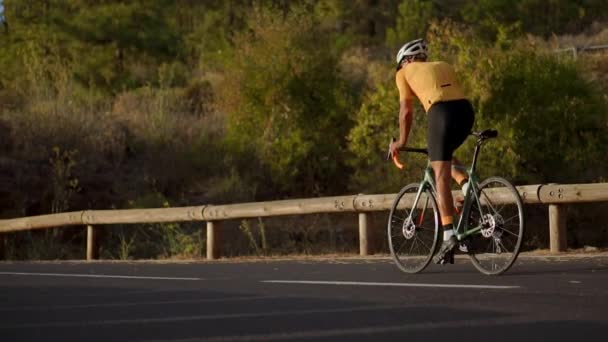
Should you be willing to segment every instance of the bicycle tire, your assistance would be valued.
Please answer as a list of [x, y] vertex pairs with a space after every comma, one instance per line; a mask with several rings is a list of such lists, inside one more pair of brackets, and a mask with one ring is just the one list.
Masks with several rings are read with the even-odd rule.
[[516, 188], [506, 179], [499, 177], [491, 177], [479, 184], [478, 192], [481, 208], [475, 204], [469, 213], [469, 220], [471, 227], [480, 225], [484, 227], [479, 233], [470, 237], [470, 249], [468, 254], [474, 266], [482, 273], [488, 275], [499, 275], [505, 272], [513, 265], [517, 258], [521, 248], [525, 230], [525, 224], [523, 202]]
[[438, 246], [439, 218], [439, 212], [435, 197], [430, 189], [426, 189], [422, 192], [418, 203], [420, 208], [413, 208], [411, 202], [418, 191], [420, 184], [412, 183], [401, 189], [392, 205], [388, 221], [388, 242], [393, 260], [401, 271], [412, 274], [420, 272], [428, 266]]

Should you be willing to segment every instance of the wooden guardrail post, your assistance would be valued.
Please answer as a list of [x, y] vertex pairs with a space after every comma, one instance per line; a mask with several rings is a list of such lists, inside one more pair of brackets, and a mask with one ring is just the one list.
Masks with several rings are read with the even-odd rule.
[[220, 221], [207, 221], [207, 228], [206, 255], [208, 260], [213, 260], [219, 258], [221, 254], [220, 247]]
[[541, 186], [539, 193], [539, 197], [542, 203], [547, 203], [549, 206], [549, 231], [550, 253], [557, 253], [567, 251], [566, 222], [566, 212], [567, 208], [565, 204], [575, 200], [573, 199], [580, 197], [582, 193], [582, 189], [577, 189], [577, 185], [571, 186], [565, 186], [561, 184], [552, 183]]
[[562, 204], [550, 204], [549, 207], [550, 248], [551, 253], [557, 253], [567, 251], [566, 221], [566, 213], [567, 207]]
[[369, 213], [359, 213], [359, 238], [360, 256], [366, 256], [370, 254], [369, 243], [370, 234], [369, 225]]
[[87, 240], [86, 247], [86, 261], [90, 261], [94, 259], [94, 229], [92, 225], [87, 225], [87, 237], [86, 242]]

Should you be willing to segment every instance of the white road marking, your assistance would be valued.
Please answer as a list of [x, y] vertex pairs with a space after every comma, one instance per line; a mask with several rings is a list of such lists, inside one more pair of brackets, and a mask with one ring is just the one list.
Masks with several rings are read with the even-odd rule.
[[61, 277], [68, 277], [91, 278], [128, 279], [162, 280], [175, 280], [192, 281], [196, 281], [203, 280], [203, 278], [171, 277], [161, 277], [139, 276], [108, 275], [98, 274], [73, 274], [51, 273], [33, 273], [11, 272], [0, 272], [0, 275], [30, 276], [38, 276]]
[[457, 288], [480, 289], [515, 289], [522, 288], [519, 286], [497, 285], [481, 285], [459, 284], [440, 284], [418, 283], [402, 283], [380, 282], [365, 282], [343, 281], [308, 281], [304, 280], [300, 281], [294, 280], [266, 280], [260, 282], [267, 283], [292, 284], [326, 285], [353, 286], [376, 286], [399, 287], [416, 287], [439, 288]]

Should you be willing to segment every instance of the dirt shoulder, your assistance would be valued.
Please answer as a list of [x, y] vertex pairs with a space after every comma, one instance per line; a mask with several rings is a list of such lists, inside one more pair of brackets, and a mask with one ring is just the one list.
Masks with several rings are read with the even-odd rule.
[[[324, 254], [322, 255], [299, 255], [253, 256], [223, 257], [216, 260], [206, 260], [205, 258], [195, 259], [174, 259], [152, 260], [96, 260], [88, 262], [90, 263], [128, 263], [175, 264], [206, 263], [239, 263], [292, 261], [309, 262], [339, 262], [337, 263], [392, 261], [390, 254], [376, 254], [368, 256], [362, 256], [354, 254]], [[582, 248], [580, 249], [572, 249], [562, 253], [554, 254], [547, 249], [523, 252], [519, 254], [519, 259], [542, 259], [561, 260], [587, 258], [608, 258], [608, 248]], [[0, 261], [0, 263], [20, 263], [24, 262], [31, 263], [87, 263], [87, 261], [81, 260], [51, 260], [49, 261]], [[456, 258], [467, 258], [467, 256], [460, 254]]]

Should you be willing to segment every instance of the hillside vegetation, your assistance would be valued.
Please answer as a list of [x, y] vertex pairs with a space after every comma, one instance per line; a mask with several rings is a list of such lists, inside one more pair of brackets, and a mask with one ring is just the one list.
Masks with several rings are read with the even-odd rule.
[[[227, 203], [359, 193], [395, 192], [404, 184], [418, 178], [423, 160], [409, 159], [405, 176], [382, 159], [390, 137], [397, 134], [398, 101], [394, 79], [394, 54], [404, 42], [419, 37], [428, 38], [432, 57], [453, 63], [476, 110], [476, 129], [497, 128], [501, 138], [485, 147], [480, 166], [485, 175], [500, 174], [519, 184], [606, 181], [608, 140], [608, 52], [557, 52], [564, 48], [608, 44], [608, 4], [602, 0], [462, 0], [440, 1], [410, 0], [281, 0], [131, 1], [109, 0], [4, 0], [5, 22], [0, 27], [0, 215], [5, 218], [87, 209], [153, 207]], [[101, 254], [108, 258], [198, 256], [204, 243], [195, 225], [154, 225], [136, 228], [116, 227], [99, 236], [105, 249]], [[73, 256], [83, 238], [81, 229], [48, 232], [12, 234], [4, 241], [6, 258], [52, 258]], [[313, 230], [311, 222], [291, 233], [275, 228], [276, 246], [281, 251], [311, 252], [311, 243], [319, 239], [348, 251], [352, 238]], [[262, 221], [252, 224], [244, 221], [236, 231], [232, 253], [260, 252], [256, 234], [267, 234]], [[418, 106], [411, 145], [424, 145], [426, 117]], [[471, 141], [458, 154], [467, 162], [472, 150]], [[336, 224], [321, 216], [328, 226]]]

